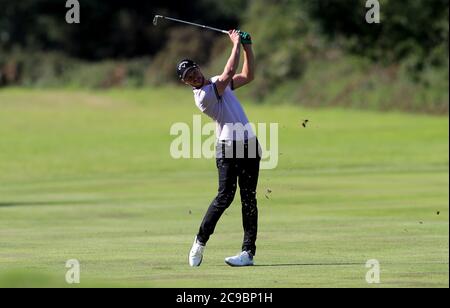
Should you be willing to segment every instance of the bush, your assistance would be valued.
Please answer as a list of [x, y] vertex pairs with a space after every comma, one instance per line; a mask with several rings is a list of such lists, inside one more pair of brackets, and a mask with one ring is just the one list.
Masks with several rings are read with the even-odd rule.
[[93, 63], [79, 60], [68, 57], [60, 53], [33, 53], [17, 51], [8, 55], [3, 54], [0, 61], [0, 86], [17, 85], [32, 87], [64, 87], [68, 86], [92, 88], [107, 88], [121, 86], [127, 86], [138, 87], [145, 85], [145, 78], [147, 69], [152, 61], [148, 58], [134, 59], [124, 61], [108, 60]]
[[4, 58], [0, 64], [0, 71], [3, 72], [0, 84], [1, 85], [48, 86], [53, 86], [64, 85], [67, 81], [68, 73], [74, 69], [79, 62], [69, 58], [60, 53], [31, 53], [19, 51], [16, 51], [9, 55], [4, 55], [0, 58]]
[[100, 88], [127, 87], [140, 87], [145, 85], [145, 77], [146, 71], [151, 62], [149, 58], [142, 58], [125, 61], [116, 61], [110, 60], [93, 63], [89, 63], [83, 62], [72, 72], [68, 84], [75, 87]]

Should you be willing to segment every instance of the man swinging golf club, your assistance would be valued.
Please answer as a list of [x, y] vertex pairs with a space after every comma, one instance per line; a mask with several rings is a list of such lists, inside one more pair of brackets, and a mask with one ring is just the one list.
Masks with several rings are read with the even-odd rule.
[[[196, 268], [201, 265], [206, 244], [214, 232], [217, 223], [224, 212], [233, 203], [238, 183], [239, 183], [242, 206], [244, 237], [241, 253], [236, 256], [226, 258], [225, 261], [228, 265], [237, 267], [254, 265], [254, 257], [256, 253], [256, 245], [258, 222], [258, 214], [256, 194], [259, 174], [261, 155], [261, 148], [255, 134], [241, 105], [234, 93], [235, 90], [251, 82], [254, 77], [254, 57], [251, 38], [248, 33], [232, 30], [227, 33], [233, 45], [231, 55], [222, 74], [207, 80], [196, 63], [191, 60], [182, 60], [177, 67], [178, 78], [186, 84], [193, 87], [195, 102], [200, 110], [215, 121], [217, 125], [216, 134], [218, 139], [216, 149], [216, 163], [219, 175], [219, 185], [218, 194], [209, 207], [195, 239], [189, 255], [189, 265]], [[239, 64], [242, 43], [244, 51], [244, 63], [241, 74], [236, 74]]]

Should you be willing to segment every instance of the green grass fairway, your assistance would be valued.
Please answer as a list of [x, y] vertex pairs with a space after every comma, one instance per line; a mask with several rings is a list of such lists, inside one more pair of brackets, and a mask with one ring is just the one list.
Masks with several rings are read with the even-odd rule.
[[[0, 286], [65, 286], [66, 260], [77, 259], [81, 262], [81, 286], [192, 287], [449, 287], [449, 150], [448, 118], [394, 113], [380, 113], [338, 109], [310, 110], [282, 103], [278, 106], [243, 103], [252, 122], [279, 122], [280, 160], [277, 170], [262, 171], [259, 188], [260, 227], [256, 267], [240, 269], [227, 267], [223, 259], [240, 251], [242, 237], [240, 199], [238, 193], [234, 203], [220, 222], [207, 248], [203, 265], [197, 269], [188, 268], [187, 255], [202, 218], [217, 189], [215, 162], [207, 159], [173, 160], [169, 154], [169, 146], [174, 137], [168, 132], [174, 122], [192, 123], [192, 114], [199, 114], [189, 89], [169, 89], [143, 91], [119, 90], [104, 92], [51, 91], [12, 89], [0, 91]], [[378, 259], [381, 265], [381, 284], [376, 286], [365, 283], [368, 259]], [[303, 129], [301, 122], [309, 118], [309, 126]], [[269, 188], [272, 192], [266, 199], [265, 194]]]

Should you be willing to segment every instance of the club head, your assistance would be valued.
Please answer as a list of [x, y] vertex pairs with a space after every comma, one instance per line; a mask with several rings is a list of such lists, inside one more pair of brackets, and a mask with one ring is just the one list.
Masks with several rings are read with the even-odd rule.
[[159, 15], [155, 15], [154, 19], [153, 20], [153, 25], [156, 26], [158, 25], [158, 19], [163, 17]]

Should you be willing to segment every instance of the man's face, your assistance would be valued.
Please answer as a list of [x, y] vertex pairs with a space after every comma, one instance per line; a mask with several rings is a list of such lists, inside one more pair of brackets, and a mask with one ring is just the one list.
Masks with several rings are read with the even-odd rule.
[[194, 68], [190, 70], [186, 73], [186, 74], [183, 81], [188, 85], [189, 85], [196, 88], [203, 86], [204, 81], [204, 77], [199, 68]]

